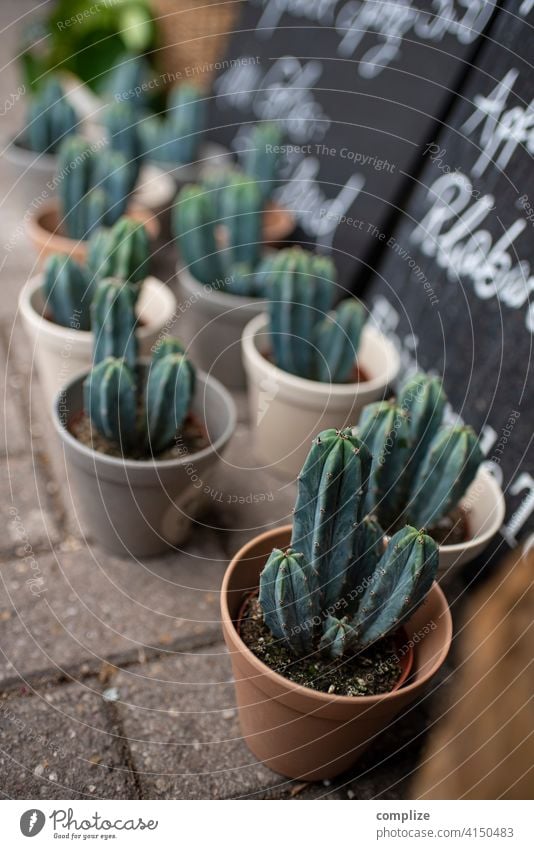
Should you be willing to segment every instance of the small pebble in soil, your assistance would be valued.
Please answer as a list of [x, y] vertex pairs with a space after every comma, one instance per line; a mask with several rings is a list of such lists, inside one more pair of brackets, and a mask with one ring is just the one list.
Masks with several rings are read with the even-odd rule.
[[251, 651], [265, 664], [291, 681], [318, 691], [342, 696], [358, 696], [379, 694], [391, 691], [400, 676], [402, 670], [396, 655], [395, 642], [393, 638], [385, 638], [365, 651], [353, 656], [339, 658], [333, 661], [321, 657], [318, 653], [303, 659], [296, 658], [278, 641], [272, 635], [263, 621], [263, 616], [257, 597], [253, 597], [248, 601], [238, 625], [240, 636]]

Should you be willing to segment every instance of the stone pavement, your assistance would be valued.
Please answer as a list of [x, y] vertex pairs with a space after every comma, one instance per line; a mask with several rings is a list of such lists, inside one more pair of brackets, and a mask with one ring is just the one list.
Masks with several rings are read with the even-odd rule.
[[[9, 241], [25, 214], [6, 165], [0, 158], [0, 182], [3, 198], [0, 318], [0, 372], [6, 416], [1, 416], [0, 503], [3, 533], [0, 539], [0, 793], [7, 798], [376, 798], [405, 797], [429, 726], [437, 720], [444, 704], [443, 688], [436, 698], [431, 692], [394, 722], [352, 773], [332, 783], [308, 784], [286, 781], [256, 762], [240, 738], [229, 661], [219, 629], [218, 590], [230, 554], [257, 532], [289, 519], [295, 491], [266, 473], [255, 470], [249, 444], [244, 398], [239, 398], [240, 420], [233, 442], [214, 482], [223, 497], [215, 501], [182, 550], [142, 563], [108, 556], [93, 539], [85, 539], [70, 503], [60, 448], [52, 431], [32, 368], [32, 353], [15, 314], [18, 291], [35, 268], [31, 249], [24, 235]], [[174, 248], [165, 246], [157, 254], [157, 275], [173, 284]], [[0, 23], [4, 26], [32, 6], [29, 2], [2, 2]], [[2, 117], [3, 137], [19, 127], [23, 104], [18, 102]], [[14, 64], [2, 72], [0, 104], [18, 87]], [[253, 479], [253, 491], [271, 493], [273, 500], [258, 504], [231, 503], [231, 496], [248, 496]], [[10, 56], [15, 38], [9, 29], [0, 34], [1, 55]], [[447, 666], [440, 674], [443, 681], [451, 670]]]

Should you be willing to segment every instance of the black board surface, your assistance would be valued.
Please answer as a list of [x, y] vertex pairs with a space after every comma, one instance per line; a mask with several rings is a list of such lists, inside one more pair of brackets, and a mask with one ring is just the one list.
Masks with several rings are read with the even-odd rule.
[[453, 408], [481, 434], [488, 464], [504, 487], [508, 509], [502, 536], [512, 546], [531, 537], [534, 531], [534, 452], [532, 442], [534, 415], [533, 343], [534, 339], [534, 70], [532, 63], [534, 42], [534, 1], [508, 2], [497, 14], [476, 62], [447, 119], [446, 125], [423, 153], [423, 169], [411, 179], [413, 191], [398, 227], [384, 242], [383, 260], [367, 294], [375, 319], [399, 343], [405, 370], [419, 366], [442, 373]]
[[383, 233], [402, 198], [406, 173], [412, 172], [436, 120], [443, 113], [476, 50], [479, 37], [494, 13], [495, 3], [478, 0], [438, 3], [428, 0], [365, 0], [250, 0], [244, 4], [226, 56], [215, 80], [210, 119], [210, 138], [235, 150], [246, 147], [250, 123], [271, 119], [281, 123], [287, 137], [279, 199], [297, 213], [301, 240], [326, 252], [334, 252], [343, 285], [358, 291], [368, 263], [373, 261], [377, 245], [376, 233]]

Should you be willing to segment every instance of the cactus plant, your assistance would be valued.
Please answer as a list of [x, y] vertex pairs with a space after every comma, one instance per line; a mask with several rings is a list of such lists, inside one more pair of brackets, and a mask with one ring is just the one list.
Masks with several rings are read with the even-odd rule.
[[290, 545], [286, 552], [273, 550], [260, 576], [259, 601], [267, 628], [294, 656], [301, 657], [318, 651], [330, 660], [363, 650], [396, 631], [422, 603], [436, 575], [438, 564], [438, 546], [430, 537], [408, 525], [398, 531], [386, 547], [383, 533], [376, 520], [364, 517], [365, 500], [372, 459], [364, 444], [348, 429], [323, 431], [315, 440], [299, 477], [294, 525]]
[[363, 306], [353, 298], [343, 300], [334, 312], [330, 313], [335, 293], [335, 268], [330, 258], [316, 256], [297, 246], [279, 251], [275, 258], [260, 266], [257, 276], [269, 298], [270, 335], [274, 362], [279, 368], [303, 378], [338, 383], [349, 380], [353, 371], [366, 316]]
[[356, 432], [374, 456], [366, 504], [367, 511], [376, 513], [379, 521], [388, 530], [406, 522], [415, 526], [432, 528], [455, 508], [474, 478], [483, 457], [478, 440], [471, 427], [460, 425], [444, 425], [446, 397], [439, 379], [419, 373], [408, 380], [401, 388], [396, 401], [371, 404], [362, 411]]
[[138, 172], [140, 167], [143, 154], [143, 148], [140, 135], [139, 114], [133, 105], [127, 101], [113, 103], [107, 106], [104, 112], [103, 123], [107, 133], [109, 144], [112, 150], [120, 152], [125, 158], [128, 163], [134, 163]]
[[66, 327], [76, 327], [82, 330], [90, 330], [90, 307], [93, 290], [93, 284], [85, 269], [72, 258], [54, 254], [48, 258], [44, 267], [42, 291], [45, 302], [45, 309], [51, 313], [53, 319], [56, 323]]
[[[169, 340], [161, 344], [148, 365], [136, 363], [130, 364], [122, 357], [109, 356], [95, 364], [84, 383], [84, 410], [100, 434], [126, 451], [143, 457], [156, 455], [168, 448], [181, 428], [189, 411], [195, 388], [195, 373], [193, 365], [181, 351], [182, 345]], [[109, 310], [102, 329], [109, 335], [110, 331], [104, 325], [111, 320]], [[130, 284], [124, 284], [121, 291], [127, 291]], [[103, 290], [103, 299], [109, 294]]]
[[135, 164], [128, 161], [123, 154], [106, 148], [98, 151], [90, 146], [86, 140], [78, 136], [71, 136], [64, 141], [60, 148], [58, 158], [59, 194], [62, 210], [62, 224], [69, 236], [76, 239], [87, 239], [98, 226], [112, 226], [124, 213], [137, 176]]
[[98, 285], [91, 306], [91, 325], [94, 339], [93, 360], [95, 365], [110, 357], [123, 359], [133, 372], [136, 366], [138, 350], [136, 331], [137, 321], [135, 311], [135, 294], [131, 285], [120, 280], [110, 278], [101, 281]]
[[206, 114], [205, 102], [202, 91], [195, 85], [187, 83], [173, 87], [169, 96], [168, 108], [163, 117], [153, 116], [146, 117], [139, 126], [144, 154], [149, 159], [170, 164], [186, 164], [194, 161], [205, 126]]
[[244, 172], [258, 182], [262, 197], [265, 200], [270, 197], [276, 185], [280, 161], [280, 146], [282, 139], [282, 134], [278, 126], [272, 122], [266, 122], [252, 126], [247, 138], [246, 149], [242, 153], [240, 158]]
[[150, 250], [148, 237], [145, 227], [141, 224], [127, 217], [122, 217], [109, 229], [101, 228], [94, 232], [89, 241], [88, 248], [87, 265], [96, 280], [112, 277], [133, 283], [140, 283], [148, 274], [150, 255]]
[[218, 208], [216, 213], [224, 233], [223, 243], [228, 247], [232, 263], [246, 263], [250, 266], [254, 266], [258, 262], [261, 248], [263, 199], [258, 184], [250, 178], [235, 174], [229, 184], [220, 192]]
[[196, 185], [191, 185], [183, 188], [179, 194], [173, 213], [174, 232], [178, 238], [181, 253], [193, 276], [204, 284], [211, 284], [224, 278], [224, 272], [218, 252], [215, 234], [215, 213], [209, 195]]
[[72, 106], [65, 97], [63, 90], [58, 80], [52, 77], [46, 82], [41, 90], [30, 98], [26, 119], [24, 138], [27, 145], [31, 150], [42, 153], [55, 154], [63, 139], [75, 133], [78, 122], [76, 113]]

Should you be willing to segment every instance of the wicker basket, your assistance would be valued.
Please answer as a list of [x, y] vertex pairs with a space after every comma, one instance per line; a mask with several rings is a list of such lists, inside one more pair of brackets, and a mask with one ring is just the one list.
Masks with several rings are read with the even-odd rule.
[[162, 47], [158, 52], [157, 64], [163, 74], [168, 75], [170, 82], [187, 80], [208, 86], [216, 72], [215, 64], [224, 54], [227, 42], [240, 11], [241, 0], [152, 0], [153, 12], [159, 30]]

